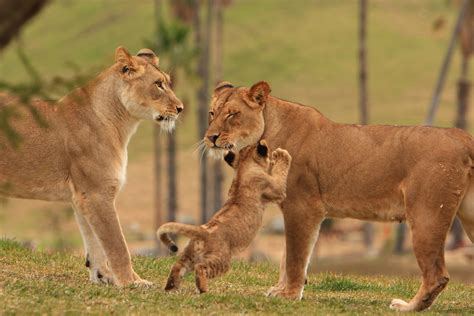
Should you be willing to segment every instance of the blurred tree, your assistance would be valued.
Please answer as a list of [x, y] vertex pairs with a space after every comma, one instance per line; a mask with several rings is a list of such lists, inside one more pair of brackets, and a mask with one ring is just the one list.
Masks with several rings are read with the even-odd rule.
[[[200, 79], [200, 85], [197, 92], [198, 106], [198, 128], [200, 137], [204, 136], [207, 126], [208, 111], [210, 82], [209, 64], [211, 36], [212, 1], [207, 1], [206, 12], [206, 22], [203, 24], [200, 17], [201, 4], [199, 0], [193, 0], [193, 7], [196, 13], [194, 17], [195, 45], [199, 49], [199, 54], [197, 68], [197, 74]], [[205, 223], [209, 217], [208, 170], [208, 164], [207, 157], [203, 155], [200, 165], [200, 200], [201, 222]]]
[[[224, 19], [223, 12], [225, 7], [231, 4], [231, 0], [214, 0], [214, 8], [213, 12], [215, 16], [215, 23], [214, 58], [214, 75], [216, 84], [223, 81], [223, 29]], [[223, 199], [222, 187], [224, 179], [224, 175], [222, 169], [222, 161], [218, 160], [214, 160], [212, 168], [213, 196], [213, 210], [215, 211], [221, 208]]]
[[41, 11], [45, 7], [49, 0], [24, 0], [20, 1], [4, 0], [0, 0], [0, 50], [7, 46], [11, 40], [19, 34], [22, 28], [27, 22]]
[[[0, 51], [6, 47], [10, 43], [12, 39], [18, 36], [23, 26], [46, 6], [48, 0], [26, 0], [22, 1], [0, 0]], [[33, 92], [37, 92], [40, 85], [38, 81], [39, 78], [21, 49], [18, 50], [20, 59], [33, 78], [35, 82], [27, 87], [18, 85], [16, 86], [9, 85], [5, 82], [0, 82], [0, 89], [19, 91], [21, 92], [20, 97], [22, 102], [28, 100]], [[0, 108], [0, 133], [4, 133], [11, 145], [17, 147], [21, 138], [14, 130], [10, 123], [10, 119], [16, 116], [16, 112], [14, 108]], [[43, 123], [37, 112], [31, 107], [29, 107], [38, 122]], [[24, 88], [30, 88], [25, 93]]]
[[[190, 45], [190, 28], [187, 20], [182, 20], [180, 15], [166, 22], [163, 16], [161, 1], [155, 0], [157, 31], [157, 36], [155, 41], [147, 41], [147, 46], [155, 50], [165, 63], [172, 80], [172, 88], [175, 89], [178, 83], [178, 73], [183, 72], [189, 75], [193, 75], [192, 63], [196, 55], [196, 50]], [[177, 209], [177, 173], [176, 136], [177, 130], [167, 136], [168, 204], [168, 212], [167, 221], [175, 221]], [[159, 135], [159, 127], [155, 126], [154, 134], [156, 185], [155, 198], [156, 228], [162, 224], [161, 207], [161, 142]], [[188, 1], [176, 1], [169, 1], [171, 9], [178, 3], [191, 3]]]
[[[359, 99], [360, 121], [362, 125], [368, 124], [368, 102], [367, 69], [366, 35], [367, 23], [367, 0], [359, 0]], [[373, 237], [374, 231], [372, 223], [367, 222], [363, 224], [363, 238], [365, 246], [367, 247], [369, 251], [373, 248]]]

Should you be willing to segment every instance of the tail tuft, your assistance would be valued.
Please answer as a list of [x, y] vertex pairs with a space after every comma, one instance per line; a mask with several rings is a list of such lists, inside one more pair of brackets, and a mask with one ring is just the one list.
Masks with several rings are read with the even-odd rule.
[[176, 244], [173, 243], [168, 246], [169, 251], [173, 253], [177, 253], [179, 249]]

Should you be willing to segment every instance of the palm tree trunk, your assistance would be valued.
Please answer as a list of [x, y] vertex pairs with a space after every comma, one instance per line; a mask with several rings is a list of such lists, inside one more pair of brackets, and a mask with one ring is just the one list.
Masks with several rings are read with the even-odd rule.
[[[221, 1], [214, 1], [215, 25], [215, 64], [214, 62], [216, 84], [223, 80], [223, 6]], [[222, 187], [224, 179], [224, 176], [222, 168], [222, 161], [218, 160], [215, 160], [213, 165], [214, 177], [213, 181], [214, 183], [214, 189], [213, 210], [215, 211], [221, 208], [222, 204], [222, 199], [223, 195], [222, 191]]]
[[[194, 21], [195, 39], [195, 43], [199, 50], [198, 67], [197, 71], [198, 77], [202, 79], [202, 82], [198, 90], [197, 96], [198, 104], [198, 127], [200, 137], [204, 137], [207, 125], [207, 112], [209, 96], [209, 43], [210, 35], [202, 33], [202, 25], [200, 17], [200, 0], [194, 0], [195, 9], [197, 13]], [[203, 155], [200, 165], [200, 200], [201, 222], [203, 223], [207, 222], [208, 216], [208, 172], [208, 164], [207, 157]], [[210, 26], [210, 17], [208, 16], [207, 21], [206, 32], [207, 32]], [[209, 1], [208, 3], [208, 7], [212, 5]], [[206, 10], [208, 15], [210, 10]]]
[[[156, 123], [153, 127], [154, 160], [154, 180], [155, 184], [154, 189], [154, 232], [163, 224], [162, 207], [162, 188], [161, 181], [162, 177], [161, 164], [161, 149], [160, 128]], [[158, 20], [161, 16], [161, 0], [155, 0], [155, 17], [158, 33]], [[155, 239], [156, 243], [156, 252], [161, 253], [163, 249], [161, 242], [157, 239]]]
[[[367, 65], [366, 42], [367, 16], [367, 0], [360, 0], [359, 5], [359, 98], [360, 120], [362, 125], [368, 124], [369, 119], [368, 114], [368, 108]], [[373, 245], [373, 236], [374, 232], [372, 223], [366, 222], [363, 226], [363, 238], [365, 246], [370, 250]]]

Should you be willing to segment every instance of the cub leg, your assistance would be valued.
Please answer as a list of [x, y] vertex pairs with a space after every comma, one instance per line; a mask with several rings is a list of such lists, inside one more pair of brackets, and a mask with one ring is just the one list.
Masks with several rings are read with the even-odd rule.
[[195, 283], [198, 290], [200, 294], [207, 292], [208, 290], [208, 282], [207, 275], [206, 271], [207, 269], [206, 265], [201, 263], [202, 264], [197, 264], [195, 267]]
[[269, 200], [276, 201], [281, 201], [285, 199], [286, 195], [287, 177], [291, 162], [291, 157], [287, 151], [279, 148], [272, 152], [271, 158], [272, 162], [271, 175], [268, 176], [266, 186], [263, 192], [263, 196]]
[[208, 291], [208, 280], [219, 276], [224, 274], [229, 271], [230, 267], [230, 256], [225, 255], [221, 258], [216, 258], [205, 260], [205, 262], [197, 264], [195, 268], [195, 281], [197, 289], [200, 293], [204, 293]]
[[76, 220], [79, 226], [84, 245], [86, 257], [86, 262], [85, 264], [89, 271], [90, 276], [90, 280], [95, 283], [113, 283], [113, 275], [108, 266], [107, 258], [104, 252], [102, 247], [93, 232], [89, 224], [86, 220], [76, 209], [74, 206]]
[[182, 278], [185, 274], [187, 270], [184, 264], [180, 262], [177, 262], [172, 268], [169, 274], [165, 288], [165, 291], [177, 290], [179, 288], [181, 281]]

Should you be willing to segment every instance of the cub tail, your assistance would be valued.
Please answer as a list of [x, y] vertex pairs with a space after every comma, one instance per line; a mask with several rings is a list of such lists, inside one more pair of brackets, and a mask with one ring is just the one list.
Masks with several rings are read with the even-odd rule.
[[178, 251], [178, 247], [170, 237], [169, 234], [181, 234], [191, 239], [206, 239], [207, 232], [203, 228], [199, 226], [192, 225], [172, 222], [166, 223], [160, 226], [156, 233], [158, 238], [171, 252], [175, 253]]

